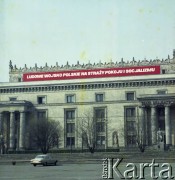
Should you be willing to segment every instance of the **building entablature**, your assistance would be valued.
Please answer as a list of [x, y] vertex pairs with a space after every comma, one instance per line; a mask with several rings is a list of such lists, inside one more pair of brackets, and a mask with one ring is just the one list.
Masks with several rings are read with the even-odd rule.
[[33, 106], [31, 102], [23, 100], [17, 100], [13, 101], [1, 101], [0, 104], [0, 113], [5, 112], [7, 111], [7, 106], [8, 108], [8, 109], [11, 113], [12, 112], [16, 111], [23, 112], [29, 111], [32, 106]]
[[4, 106], [5, 105], [10, 106], [8, 105], [13, 106], [30, 106], [33, 104], [31, 102], [24, 100], [16, 100], [14, 101], [2, 101], [0, 102], [0, 106]]
[[137, 99], [141, 102], [142, 106], [146, 107], [157, 106], [168, 106], [175, 105], [175, 93], [172, 93], [168, 94], [161, 94], [163, 95], [155, 94], [156, 95], [150, 94], [144, 95], [140, 95]]
[[77, 83], [71, 82], [73, 83], [69, 83], [61, 84], [63, 83], [53, 84], [43, 84], [38, 85], [38, 83], [34, 85], [35, 84], [31, 85], [29, 82], [28, 85], [23, 86], [20, 82], [18, 86], [10, 86], [0, 87], [0, 93], [12, 93], [31, 92], [38, 92], [57, 91], [73, 90], [90, 89], [96, 89], [115, 88], [119, 88], [136, 87], [163, 86], [175, 86], [175, 78], [170, 78], [172, 79], [167, 79], [147, 80], [140, 80], [136, 81], [132, 80], [118, 81], [111, 81], [99, 82], [89, 83], [91, 82], [85, 83], [80, 83], [82, 82]]

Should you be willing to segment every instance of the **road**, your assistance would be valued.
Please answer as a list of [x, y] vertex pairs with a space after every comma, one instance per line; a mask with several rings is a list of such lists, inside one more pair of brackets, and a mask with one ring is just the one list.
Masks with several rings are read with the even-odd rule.
[[51, 180], [58, 180], [56, 179], [63, 180], [97, 180], [101, 179], [102, 173], [102, 165], [100, 164], [66, 164], [54, 166], [38, 166], [34, 167], [28, 163], [17, 163], [16, 165], [8, 164], [1, 164], [0, 167], [0, 180]]
[[[58, 180], [56, 179], [63, 180], [102, 180], [102, 171], [104, 174], [104, 168], [103, 170], [102, 162], [90, 164], [85, 164], [81, 163], [77, 164], [70, 164], [66, 163], [61, 165], [62, 164], [55, 166], [37, 166], [35, 167], [28, 162], [24, 162], [26, 163], [18, 163], [15, 165], [10, 164], [12, 163], [0, 163], [0, 180]], [[117, 170], [114, 167], [113, 171], [113, 175], [112, 178], [117, 179], [122, 179], [115, 173], [119, 170], [121, 174], [121, 175], [134, 176], [139, 176], [136, 178], [130, 178], [133, 179], [141, 179], [141, 171], [141, 166], [144, 171], [142, 175], [144, 174], [144, 178], [142, 178], [142, 179], [146, 179], [150, 180], [154, 178], [153, 177], [157, 176], [157, 179], [172, 179], [171, 177], [175, 176], [175, 163], [166, 163], [168, 162], [158, 164], [158, 168], [156, 162], [151, 161], [149, 164], [145, 164], [145, 168], [144, 168], [143, 167], [143, 163], [138, 163], [134, 164], [130, 163], [129, 164], [124, 162], [118, 165]], [[154, 170], [152, 173], [151, 169], [154, 165]], [[114, 161], [113, 164], [114, 165], [116, 161]], [[132, 168], [135, 171], [131, 171]], [[161, 174], [162, 176], [164, 178], [161, 178]], [[128, 174], [125, 172], [129, 172]]]

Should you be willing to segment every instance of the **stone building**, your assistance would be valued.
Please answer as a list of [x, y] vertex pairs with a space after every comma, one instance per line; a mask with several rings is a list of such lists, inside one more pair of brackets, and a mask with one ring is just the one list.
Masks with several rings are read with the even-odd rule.
[[122, 58], [121, 62], [98, 63], [96, 64], [80, 64], [78, 61], [76, 65], [71, 65], [67, 64], [60, 67], [57, 62], [55, 66], [48, 67], [47, 63], [44, 67], [38, 67], [36, 63], [35, 67], [29, 68], [25, 65], [25, 68], [16, 68], [10, 60], [9, 69], [9, 82], [5, 83], [0, 83], [0, 134], [4, 139], [7, 149], [13, 149], [23, 150], [33, 148], [27, 134], [30, 134], [29, 129], [31, 117], [39, 118], [46, 117], [59, 121], [64, 130], [61, 137], [61, 143], [59, 148], [82, 148], [82, 140], [76, 131], [78, 124], [78, 120], [83, 121], [87, 114], [95, 119], [96, 125], [96, 142], [97, 148], [103, 148], [107, 149], [125, 147], [135, 147], [138, 139], [148, 146], [153, 146], [158, 144], [158, 130], [164, 134], [164, 142], [167, 147], [175, 145], [175, 64], [175, 50], [172, 58], [162, 59], [135, 61], [134, 57], [131, 62], [125, 62]]

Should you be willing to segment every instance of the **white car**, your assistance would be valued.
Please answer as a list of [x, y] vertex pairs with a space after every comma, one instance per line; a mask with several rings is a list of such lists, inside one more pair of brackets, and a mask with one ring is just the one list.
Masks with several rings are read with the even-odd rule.
[[41, 165], [45, 166], [50, 165], [56, 165], [57, 164], [57, 160], [52, 158], [51, 156], [47, 154], [42, 154], [44, 155], [38, 155], [33, 159], [30, 160], [30, 163], [34, 165], [32, 166]]

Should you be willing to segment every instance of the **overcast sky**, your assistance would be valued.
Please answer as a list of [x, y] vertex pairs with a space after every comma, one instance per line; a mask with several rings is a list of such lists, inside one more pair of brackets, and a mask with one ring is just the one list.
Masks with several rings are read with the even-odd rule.
[[175, 47], [175, 0], [0, 0], [0, 82], [8, 81], [9, 61], [10, 60], [19, 67], [23, 67], [26, 63], [28, 67], [33, 66], [37, 63], [39, 67], [44, 66], [46, 62], [50, 65], [55, 65], [57, 61], [59, 65], [65, 65], [67, 61], [71, 64], [75, 64], [79, 60], [81, 64], [91, 62], [91, 63], [103, 62], [107, 62], [112, 59], [114, 62], [119, 61], [123, 58], [127, 61], [135, 57], [136, 60], [143, 59], [167, 58], [168, 54], [172, 57], [172, 52]]

